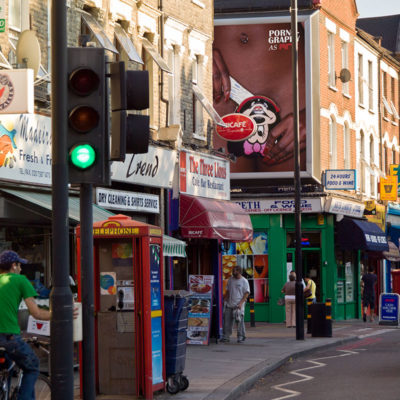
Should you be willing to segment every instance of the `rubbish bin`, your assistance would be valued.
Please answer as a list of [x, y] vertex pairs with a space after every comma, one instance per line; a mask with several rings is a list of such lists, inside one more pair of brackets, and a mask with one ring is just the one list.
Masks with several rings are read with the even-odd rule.
[[326, 303], [315, 303], [310, 305], [311, 317], [311, 333], [312, 337], [332, 337], [332, 331], [331, 308], [331, 301], [327, 299]]
[[172, 394], [188, 389], [189, 383], [187, 377], [182, 374], [185, 368], [186, 352], [186, 347], [188, 320], [188, 298], [189, 292], [181, 290], [180, 291], [168, 290], [164, 292], [165, 327], [166, 363], [167, 391]]

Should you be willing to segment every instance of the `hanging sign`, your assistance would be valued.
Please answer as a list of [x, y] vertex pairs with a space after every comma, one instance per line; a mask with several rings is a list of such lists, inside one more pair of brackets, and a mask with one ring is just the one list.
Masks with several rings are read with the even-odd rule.
[[356, 190], [356, 170], [352, 169], [347, 170], [325, 170], [325, 188], [328, 190]]
[[397, 188], [398, 184], [397, 180], [397, 176], [388, 176], [385, 178], [381, 178], [379, 185], [380, 191], [380, 199], [383, 201], [396, 201], [397, 199]]
[[226, 115], [221, 118], [225, 124], [225, 126], [216, 125], [216, 130], [218, 135], [225, 140], [234, 142], [237, 141], [241, 141], [245, 140], [255, 133], [257, 125], [253, 118], [247, 116], [243, 114], [235, 113]]

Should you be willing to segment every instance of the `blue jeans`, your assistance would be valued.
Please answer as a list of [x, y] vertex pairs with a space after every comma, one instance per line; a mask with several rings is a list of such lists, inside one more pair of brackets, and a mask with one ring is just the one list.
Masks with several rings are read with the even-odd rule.
[[17, 366], [23, 370], [23, 377], [18, 397], [18, 400], [35, 400], [34, 386], [39, 374], [39, 360], [32, 349], [27, 343], [23, 341], [21, 336], [13, 334], [11, 335], [0, 333], [0, 347], [6, 348], [7, 356], [17, 364]]

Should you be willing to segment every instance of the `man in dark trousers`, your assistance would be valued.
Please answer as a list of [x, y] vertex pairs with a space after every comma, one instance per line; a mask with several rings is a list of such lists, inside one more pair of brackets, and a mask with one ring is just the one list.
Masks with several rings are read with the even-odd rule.
[[370, 313], [369, 318], [370, 322], [374, 322], [373, 314], [375, 306], [375, 285], [377, 281], [377, 276], [374, 272], [374, 268], [369, 266], [368, 272], [362, 276], [361, 288], [362, 290], [363, 314], [363, 320], [365, 323], [367, 319], [368, 305], [370, 308]]

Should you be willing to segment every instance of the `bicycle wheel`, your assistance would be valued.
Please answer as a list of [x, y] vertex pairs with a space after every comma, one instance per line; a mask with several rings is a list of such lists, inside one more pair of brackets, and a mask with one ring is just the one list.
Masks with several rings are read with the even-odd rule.
[[35, 385], [35, 394], [36, 400], [51, 400], [51, 388], [49, 379], [43, 375], [39, 375]]

